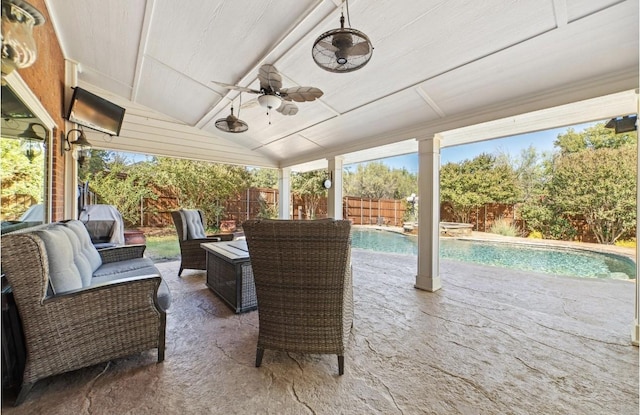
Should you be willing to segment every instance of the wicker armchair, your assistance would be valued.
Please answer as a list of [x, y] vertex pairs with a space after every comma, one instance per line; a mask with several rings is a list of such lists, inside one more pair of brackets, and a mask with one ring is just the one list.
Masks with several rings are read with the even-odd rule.
[[353, 322], [353, 303], [350, 255], [350, 221], [333, 219], [312, 221], [270, 220], [248, 220], [242, 224], [247, 241], [255, 282], [259, 316], [259, 334], [256, 357], [256, 367], [260, 366], [265, 349], [305, 353], [338, 355], [339, 375], [344, 374], [344, 353]]
[[[181, 262], [178, 276], [181, 276], [184, 269], [191, 269], [206, 270], [206, 252], [199, 246], [202, 243], [225, 241], [229, 241], [233, 239], [233, 234], [226, 234], [204, 235], [204, 230], [206, 226], [202, 212], [199, 210], [184, 210], [180, 210], [171, 212], [178, 236], [181, 254]], [[202, 234], [199, 238], [191, 238], [193, 234], [189, 228], [189, 215], [194, 216], [199, 216], [199, 223], [195, 222], [190, 222], [194, 225], [199, 228]]]

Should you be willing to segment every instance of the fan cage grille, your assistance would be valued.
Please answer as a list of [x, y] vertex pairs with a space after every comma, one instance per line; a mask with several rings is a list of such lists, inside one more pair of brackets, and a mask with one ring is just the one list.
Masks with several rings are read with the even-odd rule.
[[218, 129], [225, 132], [234, 133], [240, 133], [244, 132], [248, 130], [248, 124], [245, 122], [234, 117], [233, 121], [234, 127], [232, 128], [229, 127], [229, 120], [226, 118], [216, 120], [215, 125]]
[[[330, 72], [342, 73], [355, 71], [363, 67], [368, 63], [372, 56], [373, 51], [373, 47], [367, 35], [360, 31], [350, 28], [341, 28], [328, 31], [319, 36], [314, 43], [312, 50], [312, 56], [317, 65]], [[334, 51], [322, 46], [322, 43], [332, 44], [334, 36], [339, 35], [344, 35], [348, 34], [352, 36], [354, 45], [364, 42], [369, 43], [369, 50], [367, 54], [355, 56], [350, 56], [346, 64], [338, 64], [336, 55]]]

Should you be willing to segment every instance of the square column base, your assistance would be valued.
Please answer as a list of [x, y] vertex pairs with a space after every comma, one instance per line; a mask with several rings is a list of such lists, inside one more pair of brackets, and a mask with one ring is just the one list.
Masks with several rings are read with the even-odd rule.
[[438, 291], [441, 287], [441, 277], [420, 276], [416, 276], [416, 283], [414, 286], [414, 288], [426, 291], [433, 292]]
[[640, 346], [640, 322], [636, 319], [632, 328], [632, 344], [635, 346]]

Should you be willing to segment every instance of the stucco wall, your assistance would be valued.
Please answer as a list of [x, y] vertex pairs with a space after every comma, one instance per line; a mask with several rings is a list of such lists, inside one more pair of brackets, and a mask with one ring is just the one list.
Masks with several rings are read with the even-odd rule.
[[64, 121], [62, 116], [64, 111], [64, 58], [49, 15], [44, 0], [29, 0], [29, 2], [43, 14], [46, 20], [44, 24], [34, 28], [34, 36], [38, 51], [38, 57], [35, 63], [29, 68], [18, 70], [21, 76], [41, 102], [58, 126], [51, 144], [51, 150], [53, 155], [52, 188], [52, 220], [63, 220], [64, 186], [64, 160], [60, 155], [60, 142], [64, 127]]

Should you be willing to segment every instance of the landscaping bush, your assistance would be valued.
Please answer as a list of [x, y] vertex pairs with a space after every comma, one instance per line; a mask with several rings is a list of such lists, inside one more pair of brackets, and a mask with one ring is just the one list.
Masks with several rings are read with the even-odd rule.
[[515, 236], [519, 236], [519, 232], [517, 228], [509, 221], [503, 218], [499, 218], [492, 224], [489, 230], [490, 233], [499, 234], [499, 235], [515, 237]]
[[616, 246], [632, 248], [636, 248], [637, 244], [637, 241], [634, 239], [630, 239], [632, 240], [618, 240], [613, 244]]
[[538, 231], [531, 231], [527, 237], [533, 239], [544, 239], [542, 232]]

